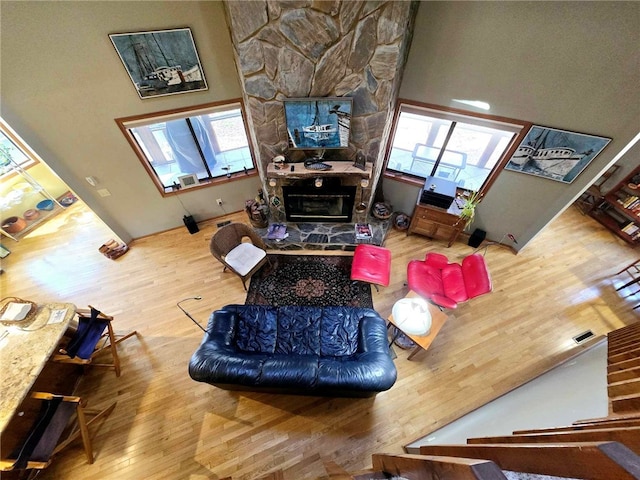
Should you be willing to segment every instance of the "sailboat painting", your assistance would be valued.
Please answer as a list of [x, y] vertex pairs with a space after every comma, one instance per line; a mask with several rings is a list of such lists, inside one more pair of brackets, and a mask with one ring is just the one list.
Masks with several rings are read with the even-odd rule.
[[505, 169], [529, 174], [571, 184], [575, 179], [600, 152], [601, 152], [612, 139], [586, 134], [579, 133], [533, 125], [506, 165]]
[[208, 88], [190, 29], [186, 28], [133, 33], [109, 34], [110, 38], [141, 99], [152, 97], [204, 90]]
[[352, 109], [352, 99], [347, 97], [327, 97], [319, 98], [288, 99], [284, 101], [286, 124], [290, 149], [313, 149], [317, 148], [328, 149], [347, 148], [349, 144], [350, 128]]

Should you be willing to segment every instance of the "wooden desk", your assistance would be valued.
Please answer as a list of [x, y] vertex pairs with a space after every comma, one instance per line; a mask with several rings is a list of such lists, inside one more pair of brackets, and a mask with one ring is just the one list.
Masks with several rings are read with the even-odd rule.
[[[427, 301], [430, 314], [431, 312], [432, 322], [431, 329], [429, 334], [423, 336], [404, 334], [414, 342], [416, 346], [407, 358], [409, 360], [421, 350], [427, 350], [449, 317], [449, 316], [434, 305], [428, 302]], [[409, 291], [405, 298], [413, 298], [418, 297], [418, 294], [413, 291]], [[402, 331], [395, 323], [392, 314], [388, 318], [389, 323]]]
[[[21, 403], [28, 394], [38, 376], [44, 367], [70, 323], [76, 312], [75, 305], [68, 303], [51, 303], [38, 306], [37, 313], [34, 318], [8, 327], [0, 322], [0, 331], [9, 331], [8, 335], [0, 340], [0, 363], [2, 370], [2, 393], [0, 399], [0, 433], [4, 430]], [[68, 309], [61, 323], [47, 324], [52, 310]]]

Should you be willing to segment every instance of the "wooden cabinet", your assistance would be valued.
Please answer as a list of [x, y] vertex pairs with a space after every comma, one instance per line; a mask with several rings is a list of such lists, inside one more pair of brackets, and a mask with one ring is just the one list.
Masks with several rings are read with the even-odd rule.
[[416, 233], [434, 239], [444, 240], [448, 242], [448, 248], [452, 245], [466, 226], [466, 222], [459, 217], [459, 210], [455, 202], [447, 209], [440, 208], [430, 205], [421, 204], [418, 199], [407, 234]]
[[601, 204], [590, 212], [591, 216], [610, 230], [619, 237], [635, 247], [640, 243], [640, 166], [634, 169], [627, 177], [606, 194]]

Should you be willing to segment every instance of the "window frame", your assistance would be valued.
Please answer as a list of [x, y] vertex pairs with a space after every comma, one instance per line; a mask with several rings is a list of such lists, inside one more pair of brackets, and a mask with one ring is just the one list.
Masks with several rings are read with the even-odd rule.
[[[241, 98], [207, 103], [193, 106], [167, 110], [132, 116], [116, 118], [115, 121], [118, 127], [133, 150], [147, 173], [162, 196], [166, 197], [223, 184], [247, 178], [257, 176], [258, 170], [245, 109]], [[165, 121], [182, 119], [208, 113], [213, 109], [218, 109], [224, 111], [225, 107], [232, 109], [239, 108], [247, 139], [247, 144], [253, 164], [253, 168], [233, 173], [229, 176], [216, 177], [200, 180], [198, 184], [187, 189], [166, 187], [164, 186], [157, 173], [149, 161], [145, 153], [136, 140], [131, 129]]]
[[[12, 143], [14, 147], [22, 153], [26, 158], [25, 162], [19, 163], [13, 158], [12, 161], [18, 168], [26, 171], [40, 163], [40, 158], [35, 151], [28, 146], [2, 117], [0, 117], [0, 130], [5, 137]], [[0, 180], [7, 180], [18, 174], [18, 171], [14, 168], [4, 173], [0, 174]]]
[[[484, 198], [526, 135], [532, 125], [531, 122], [500, 116], [469, 111], [406, 99], [398, 99], [394, 113], [392, 126], [386, 147], [383, 168], [383, 177], [420, 187], [424, 186], [425, 178], [415, 175], [387, 168], [400, 116], [403, 111], [413, 110], [426, 116], [431, 115], [441, 118], [454, 117], [463, 117], [472, 125], [474, 117], [484, 121], [500, 123], [520, 128], [519, 132], [515, 134], [502, 157], [498, 160], [477, 192]], [[402, 106], [407, 107], [403, 110]], [[460, 122], [459, 118], [455, 121]], [[463, 190], [465, 188], [457, 187]]]

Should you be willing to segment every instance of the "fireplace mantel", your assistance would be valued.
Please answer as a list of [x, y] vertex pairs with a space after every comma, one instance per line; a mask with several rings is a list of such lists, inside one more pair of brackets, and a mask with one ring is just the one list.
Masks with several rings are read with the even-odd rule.
[[[300, 179], [316, 177], [353, 175], [370, 181], [372, 173], [372, 163], [367, 163], [364, 170], [354, 167], [351, 162], [343, 161], [326, 161], [325, 163], [333, 167], [328, 170], [316, 170], [306, 169], [303, 162], [299, 163], [284, 164], [284, 168], [280, 169], [276, 168], [274, 163], [269, 163], [267, 167], [267, 179]], [[294, 166], [294, 170], [291, 172], [291, 166]]]

